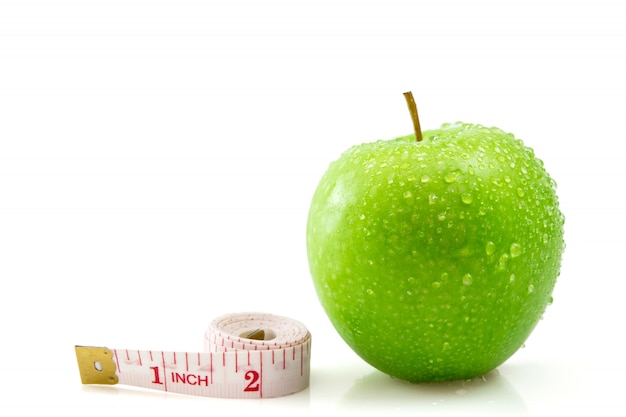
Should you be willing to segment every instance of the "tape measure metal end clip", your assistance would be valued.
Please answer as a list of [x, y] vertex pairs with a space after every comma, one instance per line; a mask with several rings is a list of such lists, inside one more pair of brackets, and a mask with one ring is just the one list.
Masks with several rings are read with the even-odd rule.
[[108, 348], [100, 347], [75, 346], [76, 355], [81, 379], [83, 384], [100, 384], [113, 385], [118, 383], [118, 378], [116, 374], [116, 365], [113, 359], [112, 353]]

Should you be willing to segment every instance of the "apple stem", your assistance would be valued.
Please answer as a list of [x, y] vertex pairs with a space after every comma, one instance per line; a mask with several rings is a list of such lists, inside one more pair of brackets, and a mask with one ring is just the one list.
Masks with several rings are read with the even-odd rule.
[[403, 93], [405, 98], [410, 112], [413, 123], [415, 134], [415, 138], [417, 142], [423, 141], [422, 134], [419, 119], [417, 108], [411, 91]]

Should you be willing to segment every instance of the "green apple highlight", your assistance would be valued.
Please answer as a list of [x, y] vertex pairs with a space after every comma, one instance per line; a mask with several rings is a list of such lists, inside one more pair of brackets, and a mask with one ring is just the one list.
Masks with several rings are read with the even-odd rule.
[[559, 208], [555, 183], [533, 151], [512, 135], [499, 129], [455, 122], [423, 133], [423, 140], [417, 142], [414, 135], [353, 146], [328, 167], [313, 196], [307, 224], [307, 247], [310, 269], [320, 302], [338, 333], [357, 354], [374, 367], [394, 377], [414, 382], [466, 379], [481, 375], [499, 366], [521, 347], [551, 302], [564, 248], [563, 232], [564, 218]]

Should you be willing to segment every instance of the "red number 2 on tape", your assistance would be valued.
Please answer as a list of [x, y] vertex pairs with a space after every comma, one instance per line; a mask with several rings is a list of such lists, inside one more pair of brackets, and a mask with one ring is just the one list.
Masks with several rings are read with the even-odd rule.
[[253, 370], [250, 370], [245, 373], [245, 377], [244, 377], [246, 381], [251, 380], [250, 382], [244, 390], [246, 392], [254, 392], [259, 391], [260, 386], [258, 382], [259, 378], [259, 374], [258, 372]]

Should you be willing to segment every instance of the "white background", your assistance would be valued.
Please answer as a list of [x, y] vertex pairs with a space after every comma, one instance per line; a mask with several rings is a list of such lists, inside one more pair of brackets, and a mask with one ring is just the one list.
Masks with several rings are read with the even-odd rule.
[[[532, 416], [577, 411], [605, 416], [624, 415], [624, 293], [625, 180], [624, 153], [626, 13], [622, 2], [605, 0], [429, 1], [76, 0], [56, 1], [0, 0], [0, 415], [14, 416], [51, 411], [67, 415], [162, 415], [273, 412], [280, 414], [477, 415], [506, 413]], [[412, 129], [402, 92], [414, 91], [424, 129], [459, 120], [499, 127], [511, 132], [535, 149], [556, 181], [566, 224], [567, 247], [553, 303], [524, 347], [485, 381], [415, 386], [391, 380], [362, 362], [336, 335], [319, 304], [309, 276], [305, 246], [305, 223], [312, 191], [329, 163], [354, 144], [408, 134]], [[311, 388], [292, 396], [266, 400], [219, 400], [112, 387], [81, 386], [72, 346], [76, 345], [198, 351], [208, 321], [222, 313], [252, 310], [287, 315], [305, 323], [314, 336]]]

